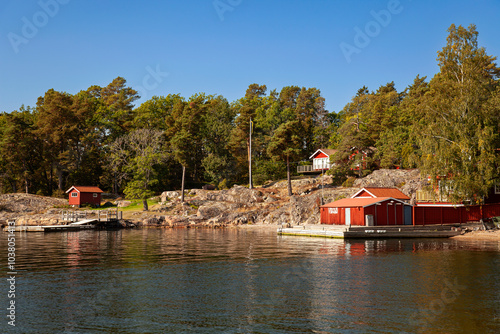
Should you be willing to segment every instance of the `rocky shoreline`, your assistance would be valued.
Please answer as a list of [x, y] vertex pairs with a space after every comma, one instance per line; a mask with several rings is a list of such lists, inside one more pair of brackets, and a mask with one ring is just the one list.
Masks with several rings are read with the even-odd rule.
[[[294, 196], [287, 196], [287, 181], [269, 182], [263, 186], [252, 189], [238, 185], [226, 190], [214, 190], [192, 189], [186, 191], [185, 203], [180, 202], [178, 191], [167, 191], [161, 195], [159, 204], [151, 206], [149, 211], [123, 212], [123, 227], [210, 227], [214, 228], [243, 225], [316, 224], [320, 219], [319, 205], [350, 196], [362, 187], [367, 186], [399, 187], [403, 192], [412, 197], [426, 183], [421, 181], [418, 170], [378, 170], [365, 178], [356, 180], [353, 187], [338, 187], [332, 185], [332, 178], [328, 176], [301, 179], [292, 181]], [[26, 194], [0, 194], [0, 224], [10, 219], [16, 219], [17, 224], [30, 225], [57, 225], [66, 223], [61, 219], [61, 211], [66, 210], [67, 200]], [[119, 206], [126, 206], [125, 200], [113, 203]]]
[[[427, 184], [421, 180], [419, 170], [414, 170], [379, 170], [366, 177], [355, 181], [353, 187], [337, 187], [332, 185], [332, 178], [328, 176], [302, 179], [292, 181], [294, 196], [288, 197], [286, 181], [270, 182], [264, 186], [251, 189], [241, 186], [235, 186], [230, 189], [218, 191], [214, 190], [192, 189], [186, 191], [185, 203], [180, 203], [180, 193], [176, 191], [168, 191], [161, 194], [159, 204], [151, 206], [149, 211], [123, 211], [122, 227], [207, 228], [218, 228], [236, 226], [269, 226], [318, 224], [320, 220], [319, 205], [350, 196], [364, 186], [397, 187], [414, 201], [416, 192]], [[0, 224], [5, 225], [7, 221], [15, 219], [17, 225], [62, 225], [68, 223], [62, 219], [62, 211], [68, 210], [66, 199], [62, 199], [26, 194], [0, 194]], [[114, 201], [119, 208], [131, 204], [126, 201]]]

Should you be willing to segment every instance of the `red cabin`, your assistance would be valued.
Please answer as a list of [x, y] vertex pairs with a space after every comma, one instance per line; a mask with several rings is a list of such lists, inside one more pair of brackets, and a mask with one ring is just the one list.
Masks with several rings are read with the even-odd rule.
[[73, 186], [66, 192], [69, 196], [69, 205], [81, 207], [83, 204], [87, 204], [96, 206], [100, 206], [101, 200], [101, 195], [103, 192], [99, 187], [91, 186]]
[[393, 225], [412, 225], [411, 206], [400, 200], [390, 197], [379, 197], [377, 198], [346, 198], [324, 205], [320, 207], [321, 219], [321, 224], [347, 225], [370, 226]]
[[334, 155], [337, 151], [338, 150], [330, 149], [318, 149], [316, 152], [311, 155], [309, 159], [314, 161], [313, 162], [313, 168], [312, 166], [313, 171], [325, 171], [331, 169], [330, 156]]

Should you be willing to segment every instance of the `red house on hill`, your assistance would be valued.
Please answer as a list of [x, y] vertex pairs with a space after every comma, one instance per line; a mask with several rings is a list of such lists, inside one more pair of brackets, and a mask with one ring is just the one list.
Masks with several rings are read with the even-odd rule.
[[69, 205], [77, 206], [79, 207], [84, 204], [88, 204], [92, 205], [99, 206], [101, 202], [101, 195], [103, 192], [99, 187], [91, 186], [73, 186], [67, 191], [65, 192], [69, 194]]
[[296, 168], [298, 173], [320, 173], [328, 170], [333, 166], [330, 162], [330, 157], [337, 152], [337, 150], [331, 149], [319, 149], [309, 157], [309, 160], [312, 160], [312, 165], [300, 165]]

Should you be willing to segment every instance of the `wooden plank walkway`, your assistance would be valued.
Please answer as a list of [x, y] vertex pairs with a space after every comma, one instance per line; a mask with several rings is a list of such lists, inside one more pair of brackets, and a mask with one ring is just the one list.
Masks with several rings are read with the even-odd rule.
[[74, 225], [72, 226], [79, 225], [85, 225], [94, 224], [98, 222], [98, 219], [88, 219], [84, 220], [77, 222], [70, 223], [69, 225]]
[[9, 228], [15, 232], [43, 232], [66, 231], [77, 231], [84, 230], [95, 229], [95, 225], [73, 225], [48, 225], [42, 226], [38, 225], [34, 226], [21, 226], [19, 225]]
[[364, 239], [379, 238], [446, 238], [462, 234], [455, 226], [368, 226], [363, 226], [323, 225], [319, 224], [313, 225], [296, 226], [289, 228], [279, 228], [277, 232], [280, 235], [286, 235], [333, 238], [360, 238]]

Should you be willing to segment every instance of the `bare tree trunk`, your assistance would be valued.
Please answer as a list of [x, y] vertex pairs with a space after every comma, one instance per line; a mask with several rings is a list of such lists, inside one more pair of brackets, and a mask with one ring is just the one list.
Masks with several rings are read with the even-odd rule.
[[113, 176], [113, 193], [116, 195], [118, 195], [118, 187], [116, 173], [114, 173]]
[[292, 190], [291, 178], [290, 171], [289, 157], [287, 155], [287, 172], [288, 190], [288, 195], [291, 196], [293, 195]]
[[247, 139], [247, 150], [249, 165], [249, 189], [253, 189], [252, 169], [251, 152], [251, 138]]
[[185, 168], [186, 170], [185, 166], [182, 166], [183, 170], [182, 175], [181, 192], [181, 203], [184, 203], [184, 194], [185, 178]]
[[58, 166], [56, 166], [56, 172], [58, 180], [58, 188], [59, 190], [63, 190], [63, 186], [64, 180], [63, 170]]
[[28, 177], [29, 173], [28, 173], [26, 165], [26, 161], [23, 159], [24, 178], [25, 188], [25, 193], [28, 194], [29, 192], [29, 184]]
[[53, 163], [51, 163], [50, 171], [50, 175], [49, 190], [49, 194], [52, 195], [53, 187], [52, 183], [53, 181]]
[[147, 199], [143, 199], [143, 211], [148, 211], [148, 206]]
[[9, 183], [11, 183], [13, 193], [17, 193], [17, 185], [15, 180], [13, 180]]

